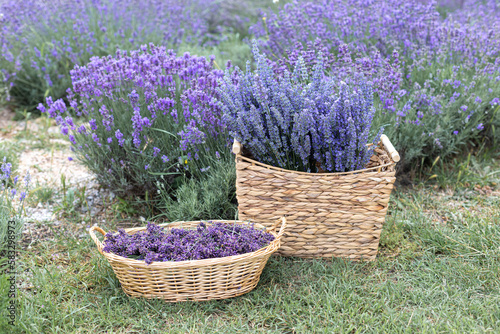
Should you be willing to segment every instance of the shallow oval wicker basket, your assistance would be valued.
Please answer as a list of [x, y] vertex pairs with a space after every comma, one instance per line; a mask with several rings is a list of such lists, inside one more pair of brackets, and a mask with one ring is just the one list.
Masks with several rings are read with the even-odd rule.
[[395, 178], [395, 166], [400, 157], [386, 136], [382, 135], [381, 140], [365, 169], [339, 173], [308, 173], [282, 169], [258, 162], [246, 156], [240, 143], [235, 140], [232, 152], [236, 154], [236, 191], [238, 203], [239, 218], [245, 220], [250, 219], [269, 227], [277, 217], [286, 216], [288, 224], [278, 255], [307, 258], [333, 257], [344, 257], [357, 260], [374, 260], [377, 254], [380, 236]]
[[[200, 260], [172, 262], [154, 262], [148, 265], [144, 261], [126, 258], [112, 253], [103, 252], [103, 245], [96, 235], [95, 230], [105, 235], [105, 231], [96, 226], [92, 227], [89, 232], [100, 253], [104, 255], [111, 265], [125, 293], [133, 297], [158, 298], [171, 302], [191, 300], [198, 301], [230, 298], [244, 294], [252, 290], [258, 283], [263, 269], [271, 255], [278, 250], [287, 223], [285, 218], [281, 218], [265, 231], [276, 237], [269, 245], [254, 252], [228, 257]], [[178, 222], [160, 225], [167, 229], [176, 228], [183, 228], [192, 229], [197, 227], [200, 221], [192, 222]], [[238, 221], [222, 221], [218, 220], [211, 223], [220, 222], [231, 224], [248, 224], [248, 222]], [[147, 227], [125, 229], [128, 234], [133, 234]], [[281, 226], [279, 232], [275, 231], [281, 221]], [[258, 228], [265, 228], [259, 224], [253, 224]]]

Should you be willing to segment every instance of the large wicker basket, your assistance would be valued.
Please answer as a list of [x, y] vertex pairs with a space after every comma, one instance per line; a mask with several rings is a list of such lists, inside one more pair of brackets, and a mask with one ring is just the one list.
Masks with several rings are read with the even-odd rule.
[[[143, 261], [126, 258], [112, 253], [103, 252], [103, 245], [95, 234], [96, 230], [105, 236], [105, 231], [96, 226], [92, 227], [89, 232], [97, 246], [100, 253], [107, 258], [120, 282], [125, 293], [133, 297], [158, 298], [171, 302], [191, 300], [198, 301], [230, 298], [244, 294], [254, 289], [269, 258], [280, 246], [280, 241], [287, 223], [285, 218], [281, 218], [266, 231], [276, 237], [268, 246], [251, 253], [220, 258], [200, 260], [173, 262], [154, 262], [148, 265]], [[194, 228], [201, 222], [178, 222], [160, 225], [168, 228]], [[126, 233], [133, 234], [147, 227], [126, 229]], [[211, 221], [232, 224], [245, 222], [239, 221]], [[278, 233], [276, 229], [281, 221], [281, 227]], [[259, 224], [254, 224], [258, 228], [265, 228]]]
[[235, 141], [233, 151], [236, 155], [236, 189], [239, 213], [239, 219], [251, 219], [268, 226], [277, 218], [283, 216], [287, 216], [288, 226], [278, 254], [285, 256], [291, 256], [307, 258], [332, 257], [342, 257], [359, 260], [374, 260], [377, 254], [381, 230], [384, 222], [390, 196], [395, 180], [395, 164], [399, 159], [399, 155], [386, 136], [382, 135], [381, 142], [374, 150], [374, 154], [365, 169], [341, 173], [309, 173], [287, 170], [260, 163], [245, 156], [241, 144]]

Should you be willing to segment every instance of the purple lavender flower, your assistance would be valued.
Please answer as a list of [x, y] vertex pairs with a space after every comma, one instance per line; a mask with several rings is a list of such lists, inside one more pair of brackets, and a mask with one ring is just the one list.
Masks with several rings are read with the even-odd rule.
[[123, 147], [125, 141], [123, 137], [123, 135], [119, 129], [117, 129], [115, 133], [115, 135], [118, 141], [119, 146], [122, 146]]
[[98, 126], [97, 128], [97, 121], [94, 119], [90, 119], [89, 122], [91, 129], [91, 130], [95, 130], [93, 131], [97, 130]]
[[6, 162], [6, 157], [4, 157], [3, 160], [2, 164], [0, 168], [2, 174], [0, 174], [0, 180], [5, 180], [9, 178], [10, 178], [12, 171], [12, 164]]
[[45, 106], [41, 103], [39, 103], [37, 107], [38, 110], [42, 113], [46, 112], [46, 110]]
[[137, 104], [139, 101], [139, 96], [135, 90], [132, 90], [132, 91], [128, 96], [132, 105], [137, 105]]
[[86, 129], [84, 125], [80, 125], [82, 126], [78, 127], [78, 133], [82, 134], [86, 134]]
[[31, 180], [31, 176], [28, 170], [24, 178], [24, 185], [25, 189], [29, 189]]

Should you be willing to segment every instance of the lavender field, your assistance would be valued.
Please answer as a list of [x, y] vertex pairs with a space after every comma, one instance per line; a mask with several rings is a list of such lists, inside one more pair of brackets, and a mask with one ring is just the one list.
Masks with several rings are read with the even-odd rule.
[[[500, 331], [499, 251], [500, 247], [500, 4], [497, 0], [396, 1], [336, 0], [309, 1], [271, 0], [241, 1], [231, 0], [0, 0], [0, 264], [0, 333], [243, 333], [264, 332], [287, 333], [479, 333]], [[356, 262], [338, 258], [313, 260], [272, 256], [255, 291], [223, 301], [173, 303], [129, 298], [121, 289], [115, 274], [87, 235], [88, 229], [97, 224], [107, 230], [164, 222], [237, 218], [236, 173], [231, 145], [236, 138], [257, 161], [276, 167], [307, 173], [346, 172], [364, 169], [383, 133], [388, 137], [401, 157], [396, 167], [397, 179], [382, 232], [377, 260], [370, 262]], [[11, 292], [8, 250], [10, 228], [16, 243], [15, 298]], [[8, 306], [15, 305], [15, 325], [10, 323]]]

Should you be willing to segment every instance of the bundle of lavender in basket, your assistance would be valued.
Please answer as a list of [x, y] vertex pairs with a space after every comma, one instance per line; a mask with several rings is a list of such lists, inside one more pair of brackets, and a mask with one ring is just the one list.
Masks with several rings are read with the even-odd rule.
[[210, 259], [243, 254], [256, 251], [266, 246], [275, 239], [273, 235], [252, 225], [247, 226], [235, 224], [230, 225], [218, 222], [211, 224], [202, 222], [193, 230], [178, 228], [167, 230], [160, 226], [153, 223], [148, 223], [147, 228], [132, 235], [128, 234], [122, 229], [115, 233], [106, 233], [103, 251], [125, 257], [143, 260], [148, 264], [157, 261], [180, 261]]
[[271, 65], [271, 61], [259, 52], [256, 42], [254, 42], [253, 52], [257, 68], [253, 72], [248, 62], [246, 73], [236, 67], [232, 74], [227, 70], [224, 77], [219, 83], [220, 107], [223, 113], [223, 119], [230, 134], [247, 149], [253, 158], [259, 162], [290, 170], [309, 172], [346, 172], [364, 168], [373, 153], [373, 146], [366, 145], [379, 143], [383, 128], [371, 128], [374, 114], [372, 83], [361, 77], [344, 81], [334, 76], [326, 76], [323, 55], [319, 54], [312, 69], [307, 68], [302, 57], [298, 58], [292, 72], [284, 68], [283, 73], [277, 73]]

